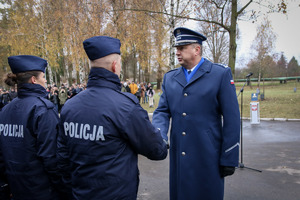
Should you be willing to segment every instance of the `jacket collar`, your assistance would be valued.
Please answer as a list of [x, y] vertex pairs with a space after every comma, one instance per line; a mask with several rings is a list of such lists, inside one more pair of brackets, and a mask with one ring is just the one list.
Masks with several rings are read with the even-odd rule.
[[186, 87], [201, 77], [206, 73], [208, 73], [210, 72], [212, 67], [211, 62], [206, 59], [205, 60], [203, 64], [202, 64], [193, 76], [187, 84], [186, 78], [185, 76], [183, 67], [180, 67], [174, 75], [174, 79], [181, 85], [183, 86], [181, 87]]
[[39, 84], [23, 83], [25, 84], [20, 84], [18, 87], [18, 96], [19, 98], [31, 96], [42, 97], [46, 98], [47, 94], [46, 89], [40, 85]]
[[107, 87], [116, 90], [120, 91], [121, 89], [121, 85], [120, 80], [118, 76], [112, 72], [106, 69], [99, 67], [92, 67], [89, 75], [89, 79], [87, 84], [87, 88], [90, 87], [96, 86], [97, 87]]

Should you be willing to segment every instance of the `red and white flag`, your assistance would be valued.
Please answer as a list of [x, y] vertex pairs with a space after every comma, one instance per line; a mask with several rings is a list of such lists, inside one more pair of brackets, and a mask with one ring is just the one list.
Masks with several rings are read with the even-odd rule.
[[234, 84], [234, 80], [230, 80], [230, 83], [233, 84]]

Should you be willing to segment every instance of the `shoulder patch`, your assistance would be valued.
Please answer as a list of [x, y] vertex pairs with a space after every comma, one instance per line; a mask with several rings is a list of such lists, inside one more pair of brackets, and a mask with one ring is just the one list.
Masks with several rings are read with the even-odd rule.
[[138, 98], [134, 95], [128, 92], [121, 92], [119, 93], [125, 96], [129, 99], [136, 104], [139, 104]]
[[40, 97], [38, 97], [39, 101], [40, 99], [48, 109], [54, 108], [54, 104], [50, 101], [44, 98]]

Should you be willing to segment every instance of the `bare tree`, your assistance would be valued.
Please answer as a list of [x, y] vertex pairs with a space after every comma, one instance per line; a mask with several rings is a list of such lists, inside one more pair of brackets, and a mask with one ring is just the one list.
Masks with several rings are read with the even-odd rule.
[[260, 83], [262, 75], [268, 66], [268, 62], [265, 62], [267, 56], [271, 56], [275, 46], [276, 36], [274, 32], [273, 31], [270, 20], [269, 19], [265, 18], [261, 25], [257, 28], [257, 34], [252, 46], [256, 51], [257, 55], [256, 59], [258, 63], [258, 70], [259, 68], [258, 75], [258, 88], [260, 87]]
[[[206, 42], [208, 48], [204, 48], [204, 55], [205, 55], [216, 63], [220, 63], [227, 64], [229, 57], [229, 36], [227, 31], [223, 27], [210, 23], [202, 22], [198, 22], [199, 28], [199, 32], [203, 33], [208, 39]], [[200, 19], [210, 19], [214, 21], [220, 21], [223, 16], [224, 23], [228, 25], [230, 20], [230, 10], [224, 7], [223, 11], [219, 9], [217, 5], [213, 5], [208, 1], [201, 1], [199, 2], [201, 9], [196, 10], [196, 17]]]
[[[244, 15], [245, 9], [249, 7], [250, 4], [254, 3], [254, 1], [250, 0], [245, 4], [241, 5], [240, 1], [236, 0], [208, 0], [207, 3], [211, 6], [215, 6], [220, 16], [217, 20], [210, 17], [204, 18], [190, 17], [187, 11], [191, 2], [192, 1], [183, 1], [177, 0], [176, 5], [174, 0], [170, 0], [170, 7], [162, 12], [155, 11], [148, 9], [121, 9], [124, 10], [128, 10], [140, 12], [145, 12], [166, 15], [170, 19], [168, 24], [172, 34], [173, 28], [174, 30], [176, 24], [176, 20], [182, 19], [186, 20], [188, 19], [203, 22], [210, 23], [221, 27], [228, 32], [229, 36], [229, 60], [228, 64], [231, 68], [233, 74], [234, 76], [235, 70], [236, 52], [237, 46], [236, 42], [237, 36], [237, 22], [239, 18]], [[287, 9], [287, 5], [285, 0], [278, 0], [271, 2], [267, 0], [260, 0], [255, 2], [269, 8], [269, 12], [279, 12], [286, 13]], [[230, 20], [226, 20], [225, 16], [226, 10], [230, 10]], [[200, 10], [203, 8], [199, 5], [199, 1], [196, 1], [195, 8], [193, 9]], [[173, 59], [174, 57], [172, 51], [170, 54], [170, 66], [172, 66]], [[251, 12], [250, 19], [256, 16], [256, 13], [253, 9]], [[172, 43], [174, 39], [170, 38], [170, 43]], [[181, 12], [177, 12], [180, 7]]]

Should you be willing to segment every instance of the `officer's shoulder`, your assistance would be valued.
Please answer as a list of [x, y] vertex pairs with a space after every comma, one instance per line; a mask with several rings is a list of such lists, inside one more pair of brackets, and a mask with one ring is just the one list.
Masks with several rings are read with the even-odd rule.
[[38, 97], [38, 98], [46, 107], [46, 108], [50, 109], [54, 108], [54, 104], [50, 101], [42, 97]]
[[230, 67], [224, 64], [218, 63], [214, 63], [213, 65], [220, 68], [224, 69], [228, 69]]
[[128, 92], [120, 92], [121, 96], [122, 94], [123, 96], [131, 101], [136, 104], [139, 104], [138, 98], [134, 95]]
[[173, 69], [165, 73], [165, 75], [173, 74], [174, 73], [178, 71], [179, 69], [180, 68], [176, 68], [174, 69]]

